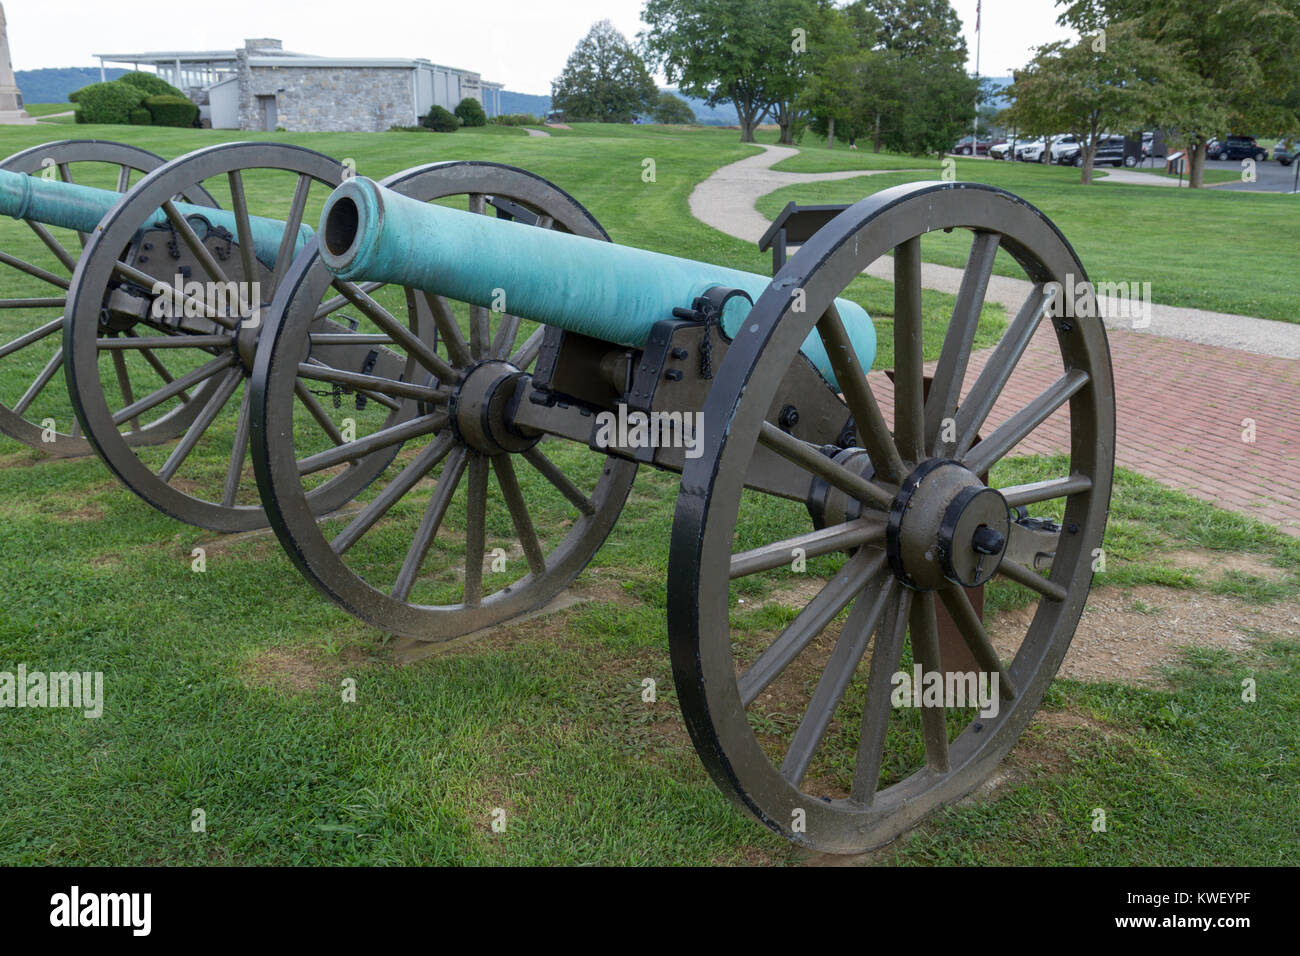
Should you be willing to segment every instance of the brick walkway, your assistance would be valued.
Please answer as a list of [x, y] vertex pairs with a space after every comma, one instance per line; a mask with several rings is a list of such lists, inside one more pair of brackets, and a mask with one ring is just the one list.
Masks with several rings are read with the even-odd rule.
[[[1300, 537], [1300, 361], [1122, 331], [1110, 331], [1109, 339], [1115, 378], [1117, 413], [1117, 464], [1222, 507], [1253, 517]], [[1030, 344], [982, 433], [986, 434], [1061, 376], [1061, 366], [1051, 327], [1044, 325]], [[1069, 410], [1065, 407], [1016, 448], [1015, 454], [1066, 452]], [[891, 388], [884, 376], [873, 372], [872, 381], [887, 418], [892, 418]], [[992, 349], [974, 354], [965, 380], [968, 389]], [[1255, 442], [1243, 442], [1244, 419], [1254, 419]]]

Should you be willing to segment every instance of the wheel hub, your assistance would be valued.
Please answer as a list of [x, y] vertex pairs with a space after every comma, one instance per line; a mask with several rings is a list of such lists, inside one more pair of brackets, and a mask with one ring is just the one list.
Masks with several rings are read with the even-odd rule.
[[450, 422], [454, 433], [459, 440], [474, 449], [488, 455], [523, 452], [536, 445], [542, 436], [525, 434], [511, 424], [515, 404], [523, 392], [521, 385], [529, 376], [509, 363], [501, 360], [486, 360], [468, 368], [454, 386], [449, 403]]
[[920, 590], [935, 590], [951, 582], [967, 587], [978, 587], [994, 575], [1005, 553], [1010, 530], [1010, 517], [1006, 501], [998, 491], [983, 484], [978, 477], [960, 463], [950, 459], [932, 459], [922, 463], [904, 481], [895, 498], [887, 526], [886, 549], [893, 573], [907, 586]]

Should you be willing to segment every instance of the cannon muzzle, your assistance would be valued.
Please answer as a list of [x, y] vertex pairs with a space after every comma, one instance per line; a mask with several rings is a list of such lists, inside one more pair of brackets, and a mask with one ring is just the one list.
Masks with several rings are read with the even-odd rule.
[[[0, 170], [0, 213], [19, 219], [26, 219], [90, 234], [108, 212], [124, 195], [117, 192]], [[256, 257], [270, 269], [274, 266], [284, 229], [284, 222], [251, 215], [249, 221]], [[238, 236], [235, 215], [230, 211], [184, 203], [176, 203], [177, 210], [188, 220], [198, 215], [213, 226], [225, 229], [234, 237]], [[141, 226], [165, 228], [169, 222], [160, 208]], [[295, 242], [294, 255], [313, 237], [313, 231], [304, 223]]]
[[[742, 289], [755, 302], [772, 282], [768, 277], [431, 204], [408, 198], [360, 176], [340, 185], [327, 200], [321, 218], [321, 260], [334, 275], [347, 280], [390, 282], [489, 308], [500, 307], [511, 314], [617, 344], [643, 347], [655, 322], [672, 318], [675, 307], [687, 309], [711, 287]], [[863, 368], [869, 368], [875, 356], [875, 330], [866, 310], [852, 301], [836, 299], [838, 310]], [[820, 335], [813, 330], [801, 349], [831, 384], [836, 384]], [[730, 299], [722, 317], [722, 330], [732, 337], [752, 305], [740, 295]]]

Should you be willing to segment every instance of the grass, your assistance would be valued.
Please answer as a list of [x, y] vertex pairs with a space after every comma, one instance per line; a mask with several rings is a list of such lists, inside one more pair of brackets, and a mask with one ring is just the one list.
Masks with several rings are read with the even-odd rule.
[[[672, 474], [643, 469], [610, 538], [578, 582], [587, 602], [444, 648], [416, 665], [398, 666], [390, 643], [314, 593], [268, 534], [225, 539], [174, 522], [131, 496], [94, 460], [46, 460], [8, 439], [0, 440], [0, 571], [7, 589], [0, 625], [0, 668], [102, 670], [107, 688], [103, 717], [92, 721], [66, 710], [0, 710], [6, 786], [0, 809], [0, 864], [588, 864], [791, 864], [800, 856], [733, 808], [710, 783], [691, 747], [677, 707], [667, 652], [665, 576], [677, 481]], [[1048, 755], [1039, 772], [993, 802], [946, 811], [886, 851], [900, 862], [1296, 863], [1297, 645], [1279, 635], [1261, 635], [1239, 656], [1192, 654], [1164, 691], [1057, 681], [1045, 706], [1098, 722], [1108, 733], [1079, 730], [1058, 739], [1036, 724], [1023, 748]], [[616, 240], [759, 272], [768, 262], [755, 248], [694, 223], [686, 209], [690, 189], [713, 168], [752, 153], [731, 131], [583, 127], [546, 139], [495, 129], [433, 134], [240, 134], [240, 138], [287, 141], [355, 159], [360, 174], [377, 177], [420, 163], [456, 157], [512, 162], [553, 179], [590, 207]], [[1220, 510], [1129, 472], [1118, 473], [1100, 585], [1223, 591], [1253, 601], [1296, 600], [1300, 544], [1255, 521]], [[1169, 552], [1186, 547], [1257, 554], [1280, 569], [1275, 581], [1244, 574], [1215, 578], [1168, 563]], [[129, 140], [170, 156], [231, 137], [223, 132], [84, 127], [77, 134]], [[807, 529], [802, 506], [750, 497], [744, 503], [742, 534], [758, 539]], [[765, 607], [737, 612], [733, 622], [748, 640], [791, 618], [799, 607], [781, 588], [737, 591], [773, 599]], [[999, 467], [999, 485], [1062, 473], [1060, 459], [1021, 459]], [[886, 284], [862, 278], [852, 290], [887, 332], [892, 298]], [[952, 300], [926, 292], [927, 351], [932, 357]], [[0, 150], [8, 153], [42, 141], [41, 130], [0, 129]], [[1229, 698], [1246, 672], [1259, 679], [1259, 706], [1238, 709]], [[566, 469], [599, 464], [583, 447], [547, 448]], [[1089, 835], [1087, 812], [1107, 807], [1115, 824], [1105, 841]], [[989, 589], [989, 608], [1017, 606], [1025, 595], [1001, 584]], [[259, 210], [274, 205], [274, 188], [259, 180], [249, 184]], [[1054, 170], [1026, 173], [1039, 188], [1066, 188]], [[980, 326], [991, 341], [1006, 317], [990, 308]], [[201, 446], [194, 465], [218, 469], [224, 458]], [[510, 540], [507, 521], [489, 526], [490, 543]], [[190, 570], [195, 546], [207, 548], [206, 571]], [[645, 157], [656, 159], [656, 182], [641, 180]], [[646, 678], [656, 681], [656, 702], [641, 699]], [[764, 714], [774, 727], [790, 719], [773, 709]], [[203, 810], [206, 831], [193, 829], [194, 810]], [[915, 749], [915, 728], [905, 728], [903, 743]], [[10, 222], [4, 248], [22, 233]], [[499, 809], [507, 828], [491, 829]]]
[[61, 103], [28, 103], [24, 104], [24, 109], [31, 117], [38, 118], [47, 116], [54, 114], [75, 110], [75, 104], [68, 102]]

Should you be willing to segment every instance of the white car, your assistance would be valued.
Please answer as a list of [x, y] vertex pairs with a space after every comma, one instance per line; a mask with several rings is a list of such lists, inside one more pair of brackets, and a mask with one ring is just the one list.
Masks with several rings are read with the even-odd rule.
[[1017, 144], [1015, 151], [1015, 159], [1026, 162], [1042, 162], [1046, 148], [1046, 142], [1041, 138]]
[[1063, 154], [1072, 154], [1080, 149], [1080, 140], [1072, 134], [1063, 134], [1053, 139], [1050, 150], [1051, 163], [1060, 163]]

